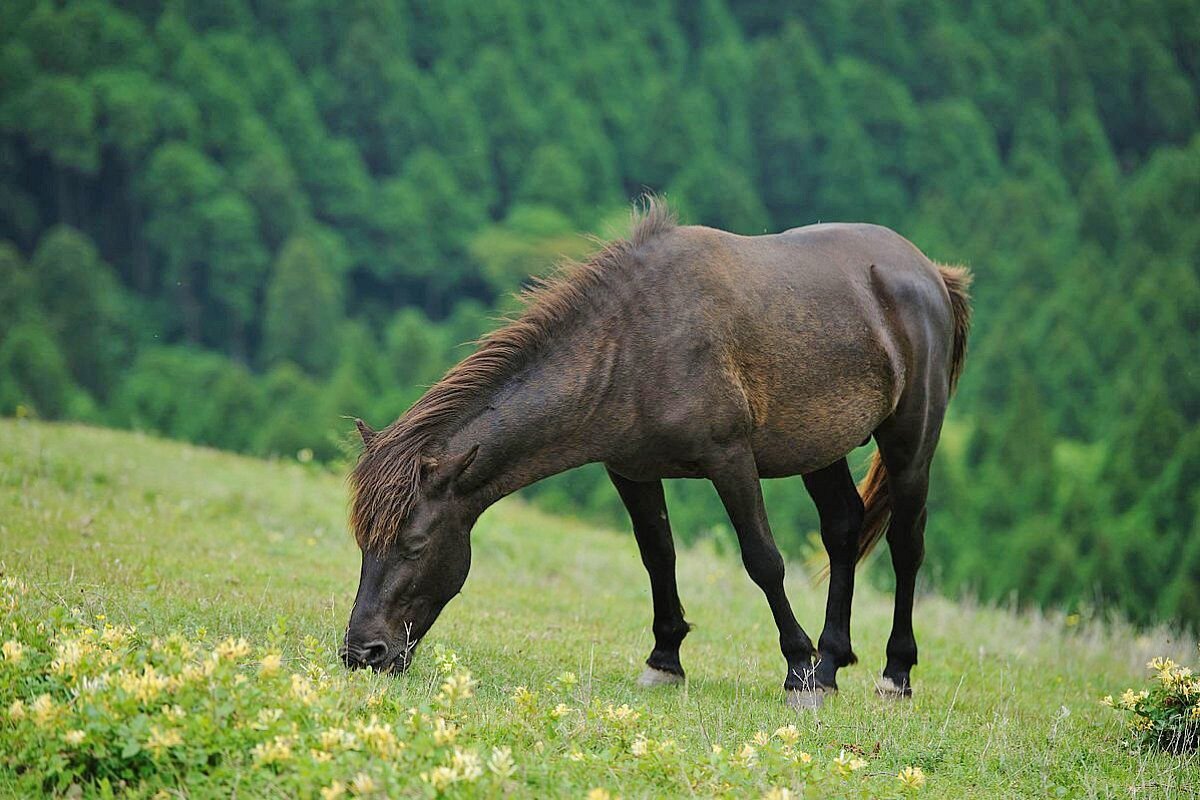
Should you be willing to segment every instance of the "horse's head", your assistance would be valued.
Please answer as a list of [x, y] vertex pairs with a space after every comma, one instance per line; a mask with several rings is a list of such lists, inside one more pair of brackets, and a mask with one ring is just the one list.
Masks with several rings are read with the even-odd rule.
[[[470, 465], [477, 449], [441, 458], [422, 457], [416, 467], [418, 478], [403, 490], [412, 493], [402, 501], [403, 514], [397, 516], [377, 497], [363, 496], [363, 484], [359, 481], [355, 503], [355, 533], [363, 556], [359, 585], [341, 653], [344, 663], [351, 668], [369, 667], [380, 672], [402, 671], [408, 667], [413, 650], [451, 599], [462, 589], [471, 561], [470, 531], [478, 514], [455, 490], [457, 480]], [[374, 432], [359, 423], [369, 453]]]

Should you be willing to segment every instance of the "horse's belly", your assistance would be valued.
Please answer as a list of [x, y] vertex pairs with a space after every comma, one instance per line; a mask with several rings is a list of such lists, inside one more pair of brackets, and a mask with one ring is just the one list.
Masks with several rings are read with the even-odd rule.
[[756, 425], [752, 440], [758, 470], [761, 477], [781, 477], [812, 472], [833, 463], [864, 443], [892, 410], [892, 401], [889, 393], [867, 391], [862, 393], [831, 392], [802, 406], [776, 405], [772, 407], [770, 415]]

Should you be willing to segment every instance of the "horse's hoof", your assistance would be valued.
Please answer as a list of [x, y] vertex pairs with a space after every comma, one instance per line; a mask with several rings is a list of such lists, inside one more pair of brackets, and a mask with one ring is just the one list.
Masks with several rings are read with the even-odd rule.
[[805, 690], [795, 689], [785, 690], [785, 703], [791, 709], [797, 711], [816, 711], [823, 706], [827, 694], [836, 693], [836, 690], [822, 689], [818, 688], [814, 690]]
[[684, 676], [679, 674], [673, 673], [647, 666], [637, 680], [637, 685], [646, 688], [682, 684], [684, 681]]
[[912, 697], [912, 691], [910, 686], [902, 686], [898, 685], [888, 677], [882, 677], [876, 684], [876, 692], [881, 698], [896, 699], [906, 699]]

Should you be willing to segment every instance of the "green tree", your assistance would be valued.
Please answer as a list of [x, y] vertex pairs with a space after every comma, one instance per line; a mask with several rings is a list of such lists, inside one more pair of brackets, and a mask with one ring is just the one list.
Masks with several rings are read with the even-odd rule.
[[763, 233], [770, 229], [770, 218], [766, 208], [758, 196], [750, 177], [734, 165], [715, 159], [697, 159], [692, 165], [684, 169], [671, 186], [669, 196], [673, 204], [678, 204], [690, 222], [723, 228], [745, 234]]
[[337, 357], [336, 333], [340, 325], [342, 314], [337, 275], [331, 268], [331, 259], [322, 243], [304, 234], [297, 234], [286, 242], [276, 260], [266, 295], [263, 328], [263, 361], [268, 364], [289, 361], [317, 375], [323, 375], [331, 369]]
[[582, 217], [586, 195], [587, 180], [580, 167], [564, 148], [554, 143], [541, 146], [534, 151], [515, 196], [516, 201], [533, 204], [541, 204], [554, 208], [572, 218], [578, 220]]
[[128, 354], [130, 334], [126, 327], [126, 299], [111, 269], [100, 257], [93, 243], [82, 232], [60, 225], [44, 235], [30, 261], [30, 270], [38, 303], [44, 311], [47, 326], [61, 346], [70, 373], [79, 384], [102, 399], [107, 394]]
[[52, 419], [64, 416], [72, 409], [76, 391], [63, 356], [51, 335], [41, 324], [31, 321], [15, 325], [0, 341], [0, 414], [13, 415], [21, 408], [40, 416]]

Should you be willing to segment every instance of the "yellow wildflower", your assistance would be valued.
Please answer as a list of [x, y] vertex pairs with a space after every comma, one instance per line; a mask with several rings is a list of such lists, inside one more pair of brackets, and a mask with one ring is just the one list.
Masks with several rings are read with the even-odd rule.
[[133, 636], [133, 628], [126, 626], [113, 626], [109, 624], [105, 624], [104, 629], [100, 637], [101, 641], [110, 648], [115, 648], [123, 645]]
[[319, 739], [322, 748], [327, 751], [357, 749], [358, 745], [356, 737], [351, 733], [340, 728], [334, 727], [321, 732]]
[[291, 737], [277, 736], [270, 741], [257, 744], [250, 753], [259, 764], [278, 764], [291, 760], [293, 754]]
[[796, 796], [788, 787], [773, 787], [763, 795], [763, 800], [791, 800]]
[[317, 698], [317, 694], [310, 679], [305, 676], [293, 673], [291, 677], [291, 694], [305, 705], [311, 705]]
[[793, 745], [797, 743], [800, 737], [799, 732], [793, 723], [777, 728], [774, 733], [774, 736], [786, 745]]
[[737, 755], [737, 760], [745, 766], [753, 766], [757, 761], [758, 751], [751, 743], [745, 743]]
[[49, 694], [44, 693], [38, 696], [30, 706], [33, 720], [38, 726], [44, 726], [51, 722], [56, 715], [58, 710]]
[[351, 782], [350, 787], [354, 793], [360, 795], [369, 794], [377, 790], [377, 785], [372, 777], [365, 772], [358, 772]]
[[391, 758], [402, 748], [390, 724], [380, 722], [373, 714], [368, 723], [359, 722], [356, 729], [357, 737], [368, 750], [383, 758]]
[[81, 745], [86, 738], [86, 734], [83, 730], [76, 729], [65, 732], [62, 736], [65, 743], [73, 747]]
[[171, 748], [179, 746], [183, 743], [182, 737], [178, 730], [172, 728], [162, 729], [157, 726], [151, 726], [150, 733], [145, 747], [157, 756], [161, 756], [163, 752]]
[[446, 720], [439, 716], [434, 721], [434, 726], [433, 735], [435, 743], [440, 746], [452, 744], [456, 738], [460, 730], [454, 723]]
[[439, 766], [430, 771], [420, 775], [421, 779], [427, 782], [435, 791], [440, 793], [445, 791], [450, 785], [456, 781], [458, 777], [454, 770], [446, 766]]
[[170, 682], [169, 677], [158, 672], [152, 664], [144, 664], [141, 674], [123, 669], [116, 676], [118, 686], [128, 694], [133, 696], [143, 703], [148, 703], [169, 686]]
[[922, 769], [918, 766], [907, 766], [899, 771], [896, 777], [904, 790], [916, 790], [921, 788], [926, 782], [926, 777]]
[[1186, 691], [1189, 687], [1192, 670], [1187, 667], [1179, 666], [1172, 670], [1163, 680], [1164, 685], [1174, 688], [1180, 688]]
[[757, 731], [751, 740], [757, 747], [764, 747], [769, 744], [770, 738], [764, 731]]
[[610, 704], [604, 710], [604, 716], [608, 721], [618, 723], [627, 727], [631, 726], [640, 718], [641, 713], [631, 708], [626, 704], [616, 707]]
[[571, 713], [571, 708], [564, 703], [560, 703], [551, 711], [551, 715], [555, 718], [561, 718]]
[[632, 743], [630, 748], [631, 752], [634, 756], [639, 758], [645, 756], [649, 751], [651, 743], [643, 734], [639, 734], [637, 738]]
[[331, 753], [321, 750], [313, 748], [310, 748], [310, 758], [317, 763], [324, 763], [332, 760], [333, 756]]
[[5, 660], [14, 664], [19, 664], [23, 658], [25, 648], [23, 644], [15, 640], [9, 640], [4, 642], [0, 649]]
[[597, 787], [590, 790], [586, 796], [586, 800], [613, 800], [612, 795], [607, 790]]
[[492, 751], [491, 756], [487, 763], [487, 769], [500, 778], [507, 778], [512, 776], [516, 770], [516, 766], [512, 758], [512, 752], [510, 748], [506, 747], [495, 747]]
[[10, 705], [8, 709], [9, 717], [15, 720], [23, 720], [26, 716], [26, 710], [25, 705], [22, 700], [16, 698]]
[[208, 665], [215, 663], [206, 660], [203, 665], [189, 664], [185, 665], [181, 670], [178, 677], [180, 684], [187, 683], [198, 682], [212, 672], [207, 669]]
[[259, 670], [261, 675], [268, 676], [272, 676], [280, 671], [282, 660], [280, 654], [276, 653], [270, 653], [262, 657], [259, 663]]
[[473, 696], [473, 688], [474, 682], [467, 671], [455, 674], [449, 675], [443, 683], [438, 698], [443, 702], [451, 704], [469, 698]]
[[577, 676], [572, 672], [567, 671], [560, 674], [556, 679], [559, 684], [566, 688], [570, 688], [576, 685], [578, 681]]
[[438, 661], [439, 668], [442, 673], [448, 675], [455, 672], [458, 669], [459, 661], [457, 654], [451, 651], [441, 649], [440, 645], [435, 654]]
[[92, 650], [92, 646], [83, 640], [68, 639], [58, 642], [56, 658], [51, 662], [51, 670], [58, 674], [73, 674], [85, 655]]
[[483, 767], [479, 756], [474, 750], [464, 750], [455, 746], [451, 761], [451, 767], [462, 781], [473, 782], [483, 775]]
[[218, 660], [233, 661], [243, 658], [250, 654], [251, 647], [248, 641], [244, 638], [240, 637], [236, 638], [230, 637], [219, 643], [214, 650], [214, 654]]
[[1175, 664], [1171, 658], [1156, 657], [1146, 664], [1147, 669], [1153, 670], [1162, 673], [1170, 670]]
[[803, 764], [808, 765], [812, 763], [813, 758], [809, 753], [805, 752], [800, 752], [797, 757], [798, 761]]
[[320, 793], [322, 800], [338, 800], [346, 794], [346, 785], [340, 781], [335, 780], [327, 787], [320, 788]]
[[271, 726], [282, 718], [284, 712], [280, 709], [276, 708], [262, 708], [258, 712], [254, 721], [250, 725], [250, 729], [262, 731], [268, 730]]
[[839, 754], [832, 762], [835, 772], [844, 777], [849, 776], [851, 773], [860, 769], [866, 765], [866, 761], [852, 754], [849, 754], [843, 749]]

